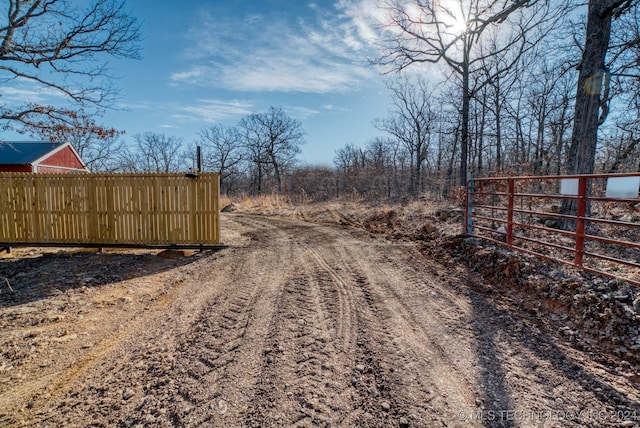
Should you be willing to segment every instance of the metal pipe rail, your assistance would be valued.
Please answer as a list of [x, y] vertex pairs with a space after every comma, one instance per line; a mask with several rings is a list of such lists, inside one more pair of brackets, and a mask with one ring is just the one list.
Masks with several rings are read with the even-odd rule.
[[[640, 285], [640, 172], [636, 173], [576, 175], [471, 178], [467, 183], [464, 233], [468, 236], [481, 239], [548, 260], [573, 266], [594, 273]], [[570, 212], [561, 213], [559, 207], [550, 204], [569, 200], [573, 206]], [[630, 221], [612, 217], [615, 211], [630, 214]], [[624, 276], [617, 273], [621, 267], [627, 268], [627, 272]], [[617, 249], [623, 256], [610, 253]]]

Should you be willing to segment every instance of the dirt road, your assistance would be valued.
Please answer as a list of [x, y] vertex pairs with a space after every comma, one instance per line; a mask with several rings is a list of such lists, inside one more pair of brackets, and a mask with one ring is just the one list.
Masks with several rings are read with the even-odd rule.
[[[234, 214], [223, 217], [223, 239], [230, 247], [220, 252], [195, 255], [180, 260], [134, 257], [127, 261], [88, 256], [88, 264], [144, 266], [144, 272], [134, 270], [117, 281], [77, 284], [41, 298], [2, 300], [0, 343], [4, 349], [0, 363], [0, 424], [7, 426], [44, 426], [277, 427], [281, 426], [366, 427], [634, 426], [640, 417], [640, 394], [634, 382], [563, 344], [530, 319], [477, 291], [481, 278], [421, 252], [415, 243], [385, 240], [358, 229], [283, 219]], [[75, 257], [60, 257], [51, 263], [75, 265]], [[19, 295], [19, 274], [9, 275], [4, 271]]]

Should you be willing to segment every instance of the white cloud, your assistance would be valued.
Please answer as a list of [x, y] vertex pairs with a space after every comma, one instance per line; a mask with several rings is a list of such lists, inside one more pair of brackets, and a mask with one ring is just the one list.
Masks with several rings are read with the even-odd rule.
[[363, 68], [355, 67], [337, 60], [310, 58], [306, 56], [291, 55], [277, 58], [272, 54], [266, 53], [253, 55], [249, 60], [229, 66], [221, 65], [212, 68], [211, 77], [217, 80], [220, 85], [232, 89], [248, 91], [271, 91], [294, 92], [321, 93], [336, 91], [342, 92], [358, 85], [359, 81], [369, 77], [370, 72]]
[[337, 7], [344, 15], [349, 23], [349, 27], [352, 33], [351, 36], [365, 44], [371, 46], [375, 46], [380, 40], [379, 34], [381, 25], [389, 21], [386, 10], [381, 0], [340, 0]]
[[133, 102], [128, 101], [126, 102], [119, 102], [116, 104], [116, 108], [119, 109], [131, 111], [132, 110], [142, 110], [157, 109], [158, 107], [156, 104], [149, 101], [141, 100], [136, 100]]
[[335, 112], [341, 112], [352, 111], [349, 109], [344, 107], [336, 106], [332, 104], [326, 104], [321, 107], [326, 111]]
[[295, 106], [288, 106], [282, 109], [288, 114], [297, 119], [302, 120], [318, 115], [320, 113], [318, 110], [305, 107]]
[[52, 88], [40, 86], [40, 87], [30, 84], [23, 84], [19, 83], [15, 86], [3, 86], [2, 95], [0, 98], [0, 102], [8, 102], [12, 104], [18, 104], [28, 103], [43, 104], [48, 102], [52, 102], [50, 98], [61, 98], [62, 94], [58, 91]]
[[195, 104], [189, 105], [179, 106], [173, 109], [178, 113], [174, 113], [171, 117], [176, 120], [194, 122], [200, 122], [213, 123], [245, 115], [250, 114], [253, 103], [249, 101], [233, 100], [227, 101], [211, 99], [199, 99]]
[[200, 79], [204, 76], [206, 72], [206, 68], [199, 66], [197, 66], [187, 71], [184, 71], [171, 74], [171, 80], [176, 81], [185, 81], [196, 80]]
[[238, 22], [225, 21], [203, 14], [202, 25], [191, 33], [194, 42], [185, 53], [185, 57], [191, 65], [184, 69], [171, 75], [172, 82], [179, 84], [193, 84], [203, 86], [245, 91], [269, 91], [310, 93], [347, 92], [360, 86], [362, 82], [375, 76], [375, 71], [369, 67], [366, 59], [373, 43], [376, 39], [373, 22], [375, 13], [366, 11], [377, 0], [362, 0], [348, 2], [343, 0], [337, 4], [334, 11], [321, 11], [312, 3], [308, 5], [312, 12], [311, 17], [286, 20], [281, 17], [254, 15], [248, 16]]

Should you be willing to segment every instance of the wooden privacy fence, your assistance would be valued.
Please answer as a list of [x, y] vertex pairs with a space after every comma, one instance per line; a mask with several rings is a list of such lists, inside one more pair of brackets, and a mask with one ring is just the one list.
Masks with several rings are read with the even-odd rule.
[[0, 246], [10, 247], [20, 245], [47, 246], [74, 246], [171, 247], [200, 248], [220, 245], [219, 206], [219, 178], [217, 173], [201, 173], [196, 176], [175, 173], [161, 174], [46, 174], [0, 173]]

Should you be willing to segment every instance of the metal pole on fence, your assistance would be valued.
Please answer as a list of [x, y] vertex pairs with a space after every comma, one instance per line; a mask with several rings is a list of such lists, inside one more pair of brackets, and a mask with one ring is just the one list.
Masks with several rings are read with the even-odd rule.
[[583, 266], [583, 262], [585, 234], [585, 222], [587, 202], [587, 177], [580, 177], [578, 180], [578, 195], [577, 206], [575, 240], [575, 265], [581, 267]]

